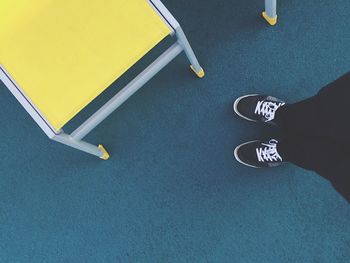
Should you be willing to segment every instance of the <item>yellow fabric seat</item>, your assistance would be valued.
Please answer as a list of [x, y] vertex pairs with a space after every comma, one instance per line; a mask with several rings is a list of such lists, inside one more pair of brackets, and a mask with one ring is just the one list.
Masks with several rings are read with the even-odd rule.
[[152, 8], [146, 0], [73, 0], [67, 1], [45, 0], [0, 0], [0, 63], [18, 83], [24, 93], [52, 126], [57, 130], [62, 127], [114, 81], [171, 32], [169, 28]]

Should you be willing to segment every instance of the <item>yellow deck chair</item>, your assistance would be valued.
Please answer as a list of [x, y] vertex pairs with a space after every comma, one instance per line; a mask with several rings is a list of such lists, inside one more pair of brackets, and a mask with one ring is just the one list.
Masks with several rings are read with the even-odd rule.
[[[95, 146], [82, 140], [85, 136], [178, 55], [184, 51], [190, 61], [192, 70], [200, 77], [204, 77], [204, 72], [197, 60], [179, 24], [159, 0], [87, 0], [58, 1], [54, 0], [0, 0], [0, 79], [47, 135], [53, 140], [105, 159], [109, 159], [109, 154], [102, 145]], [[174, 44], [71, 134], [65, 134], [61, 128], [156, 45], [169, 35], [176, 39]]]

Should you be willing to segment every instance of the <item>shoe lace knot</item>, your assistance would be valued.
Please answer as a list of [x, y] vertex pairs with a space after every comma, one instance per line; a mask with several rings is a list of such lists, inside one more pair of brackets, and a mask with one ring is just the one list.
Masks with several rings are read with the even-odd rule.
[[273, 139], [266, 143], [262, 143], [262, 147], [256, 149], [256, 151], [259, 163], [260, 162], [266, 162], [281, 161], [282, 163], [282, 158], [277, 151], [277, 145], [278, 141]]
[[260, 115], [261, 115], [267, 120], [265, 121], [270, 121], [274, 119], [276, 110], [280, 107], [284, 105], [286, 103], [280, 102], [274, 102], [262, 100], [263, 101], [258, 101], [254, 113]]

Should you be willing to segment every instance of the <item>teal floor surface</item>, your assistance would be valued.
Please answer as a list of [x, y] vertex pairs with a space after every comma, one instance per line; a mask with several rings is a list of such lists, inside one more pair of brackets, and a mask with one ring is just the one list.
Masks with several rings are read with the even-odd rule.
[[[234, 161], [232, 154], [236, 145], [247, 140], [265, 138], [275, 135], [275, 130], [246, 122], [234, 116], [232, 112], [232, 99], [244, 94], [255, 92], [270, 94], [294, 102], [313, 95], [324, 85], [350, 70], [350, 0], [291, 0], [279, 1], [279, 24], [271, 28], [259, 17], [264, 5], [262, 0], [240, 1], [166, 0], [165, 4], [181, 23], [207, 74], [203, 80], [196, 79], [189, 70], [185, 56], [181, 55], [86, 138], [93, 143], [103, 143], [111, 153], [111, 160], [104, 161], [49, 141], [1, 83], [0, 90], [1, 151], [0, 156], [0, 263], [31, 262], [156, 262], [311, 263], [350, 263], [350, 205], [331, 188], [330, 184], [315, 174], [290, 165], [268, 170], [249, 169]], [[102, 96], [101, 102], [117, 90], [117, 83]], [[150, 62], [154, 57], [146, 57], [145, 62]], [[97, 109], [98, 100], [91, 110]]]

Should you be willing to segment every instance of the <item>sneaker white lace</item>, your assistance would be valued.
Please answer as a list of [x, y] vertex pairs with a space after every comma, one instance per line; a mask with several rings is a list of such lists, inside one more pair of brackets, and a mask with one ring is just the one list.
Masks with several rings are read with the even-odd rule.
[[257, 157], [259, 162], [281, 162], [283, 161], [282, 158], [277, 151], [277, 145], [278, 141], [274, 139], [273, 139], [268, 142], [270, 143], [262, 143], [262, 146], [266, 146], [264, 147], [256, 148]]
[[255, 114], [262, 115], [266, 120], [266, 122], [269, 121], [273, 120], [275, 118], [275, 114], [278, 108], [279, 108], [285, 104], [285, 103], [274, 102], [268, 101], [262, 100], [264, 101], [258, 101], [254, 112]]

